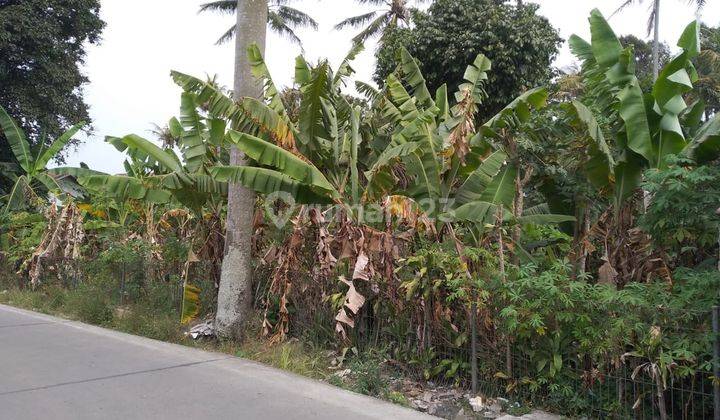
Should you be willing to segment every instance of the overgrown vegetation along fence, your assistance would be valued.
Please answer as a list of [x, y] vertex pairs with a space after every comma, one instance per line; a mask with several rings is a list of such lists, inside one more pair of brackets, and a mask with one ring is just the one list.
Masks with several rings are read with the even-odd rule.
[[[476, 372], [478, 392], [533, 404], [562, 414], [612, 418], [660, 418], [660, 407], [666, 407], [666, 418], [711, 418], [713, 411], [713, 340], [711, 310], [718, 302], [720, 275], [717, 271], [675, 270], [673, 282], [630, 283], [623, 288], [574, 280], [569, 265], [557, 262], [541, 269], [528, 263], [517, 272], [511, 270], [504, 282], [488, 265], [488, 278], [466, 281], [460, 257], [442, 246], [417, 244], [400, 263], [392, 280], [375, 279], [357, 290], [368, 298], [356, 319], [347, 341], [340, 343], [340, 348], [356, 347], [361, 355], [370, 350], [382, 352], [389, 367], [399, 372], [436, 383], [454, 383], [470, 389]], [[312, 277], [312, 257], [299, 252], [291, 273], [294, 292], [285, 295], [291, 320], [287, 334], [332, 346], [338, 344], [331, 327], [338, 309], [332, 297], [341, 284], [337, 279]], [[275, 299], [269, 307], [262, 306], [270, 323], [278, 319]], [[275, 296], [260, 289], [261, 296]], [[476, 251], [468, 247], [466, 255]], [[476, 332], [473, 347], [473, 324]]]
[[[650, 419], [660, 417], [659, 394], [662, 398], [668, 419], [712, 418], [715, 400], [713, 374], [713, 346], [712, 311], [706, 308], [713, 298], [697, 301], [691, 290], [715, 294], [706, 286], [719, 279], [709, 273], [705, 279], [677, 277], [684, 288], [683, 297], [676, 296], [662, 304], [657, 301], [641, 301], [640, 296], [655, 293], [650, 285], [629, 286], [622, 301], [615, 296], [601, 302], [581, 301], [579, 296], [592, 297], [588, 294], [576, 294], [565, 304], [559, 304], [571, 296], [557, 295], [557, 302], [545, 295], [546, 312], [536, 312], [536, 331], [547, 328], [542, 334], [527, 335], [520, 326], [505, 322], [503, 316], [496, 313], [490, 329], [487, 324], [489, 307], [479, 307], [476, 316], [476, 336], [473, 347], [471, 306], [453, 305], [435, 300], [439, 295], [420, 300], [420, 311], [416, 306], [392, 307], [371, 301], [360, 314], [348, 342], [340, 345], [357, 347], [361, 356], [371, 350], [382, 353], [388, 370], [435, 383], [456, 384], [489, 397], [501, 397], [571, 415], [586, 415], [595, 418], [627, 418]], [[114, 265], [105, 263], [106, 254], [90, 261], [51, 261], [52, 266], [63, 267], [62, 272], [48, 271], [43, 283], [47, 288], [59, 284], [83, 294], [85, 299], [72, 303], [88, 321], [102, 323], [107, 316], [113, 316], [108, 308], [139, 304], [150, 309], [180, 317], [183, 285], [178, 272], [148, 280], [148, 272], [162, 273], [161, 266], [150, 267], [141, 253], [129, 251], [135, 247], [124, 249], [126, 258]], [[313, 306], [295, 299], [290, 308], [293, 318], [289, 334], [326, 348], [338, 348], [332, 329], [334, 307], [325, 303]], [[588, 318], [585, 333], [592, 336], [587, 343], [579, 343], [575, 334], [548, 316], [557, 315], [561, 321], [571, 306], [577, 318]], [[548, 287], [530, 271], [509, 280], [508, 287], [523, 295]], [[203, 288], [203, 309], [215, 307], [213, 281], [203, 281], [213, 267], [197, 267], [192, 280]], [[424, 311], [424, 305], [453, 311], [445, 329], [435, 321], [438, 310]], [[626, 333], [638, 337], [627, 337], [624, 353], [608, 348], [608, 343]], [[297, 285], [314, 300], [315, 287], [307, 274]], [[485, 289], [494, 297], [503, 293], [499, 285], [488, 284]], [[258, 311], [266, 309], [262, 297], [256, 304]], [[561, 290], [565, 285], [556, 278], [552, 282]], [[393, 285], [381, 285], [381, 294]], [[584, 293], [593, 293], [594, 287], [588, 286]], [[638, 336], [641, 331], [647, 331], [647, 337]], [[631, 331], [618, 324], [631, 325]], [[630, 342], [640, 343], [631, 349]], [[503, 308], [513, 307], [510, 301]], [[428, 318], [412, 316], [419, 313]], [[473, 370], [477, 379], [473, 385]]]
[[[574, 414], [585, 415], [591, 418], [621, 418], [652, 419], [661, 418], [658, 400], [658, 384], [650, 378], [642, 374], [634, 376], [635, 369], [639, 369], [639, 364], [621, 364], [617, 366], [608, 365], [588, 371], [578, 366], [565, 367], [567, 386], [574, 389], [572, 394], [568, 393], [563, 402], [546, 394], [533, 392], [533, 387], [539, 386], [536, 377], [536, 362], [525, 356], [513, 356], [513, 367], [512, 376], [507, 379], [504, 375], [500, 378], [489, 369], [479, 372], [479, 390], [481, 394], [498, 397], [513, 398], [542, 407], [559, 407], [572, 408]], [[663, 393], [667, 418], [678, 419], [705, 419], [713, 417], [714, 401], [712, 381], [706, 372], [700, 372], [681, 379], [670, 379]], [[478, 357], [482, 361], [498, 356], [481, 351]], [[513, 391], [508, 393], [508, 387], [513, 387]]]
[[[714, 307], [714, 311], [697, 311], [691, 314], [707, 339], [698, 344], [702, 349], [693, 346], [688, 340], [685, 344], [700, 354], [683, 362], [673, 360], [670, 354], [658, 354], [654, 361], [634, 352], [619, 355], [604, 363], [595, 363], [588, 357], [567, 353], [569, 343], [557, 343], [558, 354], [547, 354], [547, 348], [541, 343], [524, 343], [492, 348], [481, 344], [482, 338], [477, 336], [475, 348], [471, 337], [463, 347], [441, 341], [430, 347], [411, 334], [405, 343], [391, 341], [396, 337], [386, 336], [387, 341], [383, 342], [382, 335], [372, 329], [364, 331], [366, 346], [387, 346], [388, 353], [398, 356], [409, 348], [418, 349], [403, 370], [436, 383], [458, 384], [486, 397], [498, 398], [544, 408], [568, 415], [588, 416], [592, 418], [679, 419], [713, 419], [715, 407], [720, 407], [720, 397], [714, 394], [720, 387], [713, 369], [720, 369], [720, 361], [713, 354], [716, 349], [720, 350], [720, 341], [713, 339], [720, 331], [716, 325], [711, 329], [713, 312], [720, 311], [720, 307]], [[688, 318], [687, 310], [665, 310], [664, 316], [672, 318]], [[607, 321], [611, 322], [618, 315], [607, 311]], [[690, 332], [681, 328], [673, 333], [683, 335]], [[420, 362], [424, 356], [428, 362], [424, 371]], [[509, 342], [514, 343], [517, 337], [508, 336]]]

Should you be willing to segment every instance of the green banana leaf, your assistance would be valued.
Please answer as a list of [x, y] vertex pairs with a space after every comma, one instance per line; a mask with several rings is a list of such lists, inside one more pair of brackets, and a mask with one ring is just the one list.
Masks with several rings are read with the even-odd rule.
[[344, 83], [345, 79], [349, 77], [356, 72], [355, 71], [350, 64], [356, 59], [359, 54], [363, 52], [365, 48], [364, 44], [360, 43], [353, 43], [353, 45], [348, 53], [343, 60], [335, 73], [333, 80], [333, 86], [337, 89], [341, 88], [340, 84]]
[[15, 122], [8, 114], [3, 107], [0, 106], [0, 128], [8, 141], [13, 154], [23, 170], [27, 173], [33, 172], [32, 160], [33, 160], [29, 144], [24, 133]]
[[247, 52], [248, 59], [252, 73], [255, 78], [263, 83], [263, 95], [268, 101], [268, 106], [282, 117], [287, 116], [287, 112], [283, 104], [280, 93], [273, 81], [270, 73], [263, 56], [257, 44], [253, 43], [248, 47]]
[[85, 121], [75, 125], [65, 132], [52, 143], [37, 159], [34, 166], [36, 173], [45, 169], [49, 161], [59, 153], [78, 131], [79, 131], [86, 125]]
[[230, 127], [238, 131], [246, 132], [256, 136], [266, 136], [276, 143], [285, 142], [296, 137], [295, 129], [283, 118], [260, 100], [252, 98], [243, 98], [238, 102], [231, 99], [218, 88], [212, 84], [182, 73], [173, 71], [171, 75], [176, 84], [184, 90], [195, 94], [197, 103], [203, 106], [212, 118], [218, 118], [230, 121]]
[[387, 147], [380, 155], [369, 170], [365, 172], [366, 178], [372, 179], [374, 175], [387, 166], [396, 159], [407, 156], [415, 152], [421, 145], [419, 142], [406, 142], [401, 144]]
[[463, 204], [480, 200], [481, 196], [501, 170], [507, 159], [507, 155], [501, 151], [496, 151], [485, 159], [476, 170], [471, 173], [455, 194], [455, 199], [458, 204]]
[[25, 175], [21, 175], [16, 180], [10, 192], [7, 197], [7, 202], [3, 212], [6, 216], [10, 211], [20, 209], [25, 203], [27, 194], [32, 191], [28, 177]]
[[321, 147], [322, 141], [331, 137], [324, 124], [323, 99], [328, 99], [327, 96], [330, 84], [328, 72], [328, 63], [324, 62], [310, 71], [310, 82], [301, 86], [301, 92], [300, 115], [298, 123], [299, 131], [299, 139], [306, 149], [313, 152], [317, 152]]
[[319, 170], [313, 165], [302, 160], [290, 152], [261, 139], [247, 134], [234, 131], [229, 131], [230, 140], [243, 152], [250, 158], [262, 165], [270, 166], [275, 168], [283, 174], [301, 183], [325, 192], [331, 196], [339, 196], [336, 190]]
[[555, 214], [535, 214], [533, 215], [525, 215], [517, 218], [517, 222], [524, 225], [529, 224], [541, 225], [556, 224], [567, 222], [573, 222], [577, 220], [574, 216]]
[[475, 223], [481, 225], [494, 224], [497, 216], [497, 205], [495, 204], [483, 201], [473, 201], [462, 205], [449, 213], [450, 218], [457, 221], [465, 221]]
[[451, 109], [449, 104], [448, 95], [448, 89], [446, 84], [442, 84], [437, 90], [435, 96], [435, 103], [439, 110], [438, 113], [439, 120], [443, 122], [449, 119], [451, 115], [450, 113]]
[[168, 203], [171, 199], [171, 192], [164, 190], [147, 188], [140, 179], [121, 175], [90, 175], [80, 177], [78, 180], [81, 185], [92, 190], [99, 190], [119, 201], [125, 201], [129, 199], [141, 200], [145, 200], [152, 203], [161, 204]]
[[518, 122], [523, 123], [528, 120], [532, 109], [541, 109], [547, 104], [548, 93], [545, 88], [539, 87], [527, 91], [516, 98], [502, 110], [485, 123], [481, 129], [484, 135], [495, 138], [499, 138], [498, 130], [504, 128], [512, 128], [516, 127]]
[[[607, 21], [598, 9], [593, 9], [589, 19], [591, 31], [591, 49], [597, 64], [604, 68], [608, 68], [616, 64], [619, 60], [623, 48], [619, 40]], [[576, 48], [578, 45], [576, 40], [574, 40]]]
[[573, 100], [565, 109], [572, 118], [572, 124], [581, 130], [586, 136], [590, 140], [588, 150], [588, 159], [584, 166], [584, 169], [590, 182], [598, 188], [603, 188], [611, 182], [611, 175], [615, 164], [613, 156], [596, 119], [592, 112], [583, 104], [577, 100]]
[[392, 102], [393, 106], [386, 110], [386, 118], [396, 113], [400, 116], [402, 121], [413, 121], [418, 117], [419, 111], [415, 102], [408, 91], [404, 87], [402, 82], [393, 74], [390, 74], [386, 80], [386, 86], [388, 95]]
[[288, 193], [298, 204], [325, 204], [333, 202], [330, 195], [315, 191], [312, 186], [300, 182], [280, 172], [265, 168], [241, 166], [216, 166], [210, 169], [211, 176], [219, 182], [238, 183], [261, 194], [270, 194], [280, 192]]
[[308, 84], [311, 80], [311, 72], [310, 67], [303, 56], [298, 56], [295, 61], [295, 65], [294, 80], [297, 85], [302, 86]]
[[655, 112], [661, 115], [659, 134], [654, 144], [656, 154], [655, 159], [652, 163], [655, 168], [666, 168], [666, 156], [680, 153], [687, 145], [684, 131], [682, 127], [681, 116], [688, 108], [684, 100], [684, 96], [693, 89], [693, 84], [699, 79], [691, 60], [699, 54], [699, 26], [696, 21], [687, 26], [678, 44], [682, 48], [683, 52], [671, 60], [662, 70], [653, 87], [653, 96], [655, 100]]
[[638, 155], [633, 152], [628, 150], [622, 160], [619, 160], [615, 167], [615, 199], [616, 211], [618, 211], [629, 197], [640, 187], [642, 180], [643, 164], [643, 160], [642, 156]]
[[460, 85], [459, 91], [456, 95], [456, 100], [461, 101], [460, 91], [468, 88], [471, 92], [476, 102], [480, 102], [485, 98], [486, 94], [483, 88], [485, 83], [488, 79], [488, 73], [492, 67], [491, 62], [484, 54], [478, 54], [473, 63], [466, 68], [464, 75], [464, 79], [466, 82]]
[[692, 159], [701, 164], [712, 161], [720, 157], [720, 114], [717, 114], [704, 124], [698, 130], [695, 136], [686, 147], [682, 154]]
[[197, 172], [202, 169], [206, 154], [208, 152], [203, 134], [206, 129], [201, 117], [197, 111], [197, 106], [194, 95], [184, 91], [181, 95], [180, 120], [179, 120], [182, 130], [179, 140], [180, 149], [184, 159], [187, 171], [192, 173]]
[[493, 179], [486, 189], [481, 193], [479, 201], [505, 206], [505, 208], [511, 208], [515, 195], [515, 180], [517, 173], [517, 168], [508, 162]]
[[359, 106], [353, 109], [351, 117], [351, 133], [350, 164], [351, 186], [352, 203], [357, 205], [360, 201], [360, 191], [359, 193], [360, 184], [358, 166], [358, 148], [362, 140], [359, 132], [360, 122], [360, 116], [361, 110]]
[[400, 68], [402, 69], [403, 79], [410, 87], [410, 92], [416, 100], [416, 103], [426, 109], [430, 109], [435, 107], [435, 103], [427, 87], [426, 81], [414, 58], [410, 54], [403, 46], [400, 50]]

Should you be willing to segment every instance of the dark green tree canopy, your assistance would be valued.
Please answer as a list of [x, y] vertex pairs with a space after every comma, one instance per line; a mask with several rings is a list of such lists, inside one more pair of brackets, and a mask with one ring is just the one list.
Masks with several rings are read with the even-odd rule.
[[[79, 121], [89, 121], [88, 106], [84, 101], [82, 87], [89, 80], [79, 71], [86, 55], [85, 45], [98, 43], [105, 23], [99, 18], [100, 0], [0, 0], [0, 104], [19, 123], [27, 134], [31, 143], [36, 144], [45, 136], [48, 143]], [[11, 155], [6, 141], [3, 137], [0, 143], [0, 160], [7, 161]]]
[[396, 67], [396, 52], [402, 45], [421, 62], [421, 68], [431, 92], [446, 82], [450, 92], [454, 92], [462, 81], [466, 65], [482, 52], [494, 63], [486, 88], [489, 96], [480, 110], [480, 119], [492, 116], [520, 93], [530, 88], [548, 83], [552, 75], [551, 65], [562, 41], [557, 31], [547, 19], [537, 14], [538, 6], [532, 3], [517, 5], [491, 0], [436, 0], [426, 12], [414, 11], [413, 26], [409, 29], [398, 28], [388, 31], [383, 38], [383, 43], [376, 53], [377, 63], [375, 81], [381, 83]]

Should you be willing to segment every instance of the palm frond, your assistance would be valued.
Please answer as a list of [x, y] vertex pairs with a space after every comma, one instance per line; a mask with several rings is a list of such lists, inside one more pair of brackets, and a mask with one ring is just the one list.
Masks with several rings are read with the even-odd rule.
[[229, 14], [235, 13], [237, 8], [237, 0], [219, 0], [208, 3], [202, 4], [199, 9], [199, 13], [208, 12], [217, 12]]
[[282, 6], [277, 9], [277, 15], [285, 21], [287, 25], [296, 28], [303, 28], [308, 27], [314, 30], [318, 30], [318, 23], [309, 15], [297, 9], [286, 6]]
[[647, 33], [648, 35], [652, 33], [654, 28], [657, 11], [652, 5], [650, 8], [650, 12], [647, 23]]
[[378, 35], [383, 32], [392, 18], [389, 14], [382, 14], [366, 27], [366, 28], [353, 38], [353, 41], [359, 43], [363, 43], [370, 38]]
[[690, 5], [695, 4], [697, 8], [698, 11], [702, 9], [703, 9], [706, 4], [706, 0], [688, 0], [688, 4]]
[[374, 11], [365, 14], [352, 17], [346, 19], [335, 25], [334, 29], [341, 30], [349, 26], [355, 28], [363, 25], [373, 20], [380, 11]]
[[636, 3], [640, 3], [644, 1], [645, 0], [624, 0], [615, 11], [611, 14], [609, 18], [613, 17], [627, 8]]
[[236, 25], [234, 25], [228, 29], [216, 42], [216, 45], [221, 45], [226, 43], [233, 39], [235, 35], [236, 31]]
[[[309, 15], [297, 9], [286, 6], [287, 0], [276, 0], [272, 6], [268, 8], [268, 26], [274, 31], [283, 36], [287, 37], [293, 42], [302, 45], [299, 37], [295, 34], [294, 29], [305, 27], [309, 27], [315, 30], [318, 30], [318, 23]], [[233, 0], [220, 0], [200, 5], [199, 13], [208, 12], [216, 12], [228, 14], [234, 13], [237, 9], [237, 1]], [[233, 39], [236, 33], [236, 26], [232, 25], [216, 42], [216, 45], [221, 45]]]
[[286, 20], [281, 17], [278, 13], [274, 11], [270, 11], [268, 15], [268, 26], [274, 31], [280, 35], [287, 38], [292, 42], [302, 47], [302, 43], [300, 39], [291, 27], [288, 25]]

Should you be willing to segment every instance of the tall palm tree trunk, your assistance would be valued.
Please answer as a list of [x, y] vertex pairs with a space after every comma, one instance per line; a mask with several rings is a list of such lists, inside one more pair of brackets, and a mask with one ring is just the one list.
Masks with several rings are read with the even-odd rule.
[[[238, 184], [230, 184], [228, 192], [228, 207], [225, 251], [218, 294], [218, 304], [215, 325], [218, 336], [226, 338], [241, 338], [243, 326], [252, 309], [252, 252], [251, 245], [255, 196], [254, 192]], [[268, 7], [267, 0], [238, 0], [237, 15], [237, 28], [235, 58], [234, 99], [238, 100], [243, 97], [259, 97], [262, 93], [262, 86], [254, 80], [247, 57], [247, 48], [255, 42], [263, 53], [265, 48]], [[245, 156], [233, 146], [230, 155], [230, 165], [246, 165]]]
[[654, 31], [653, 54], [653, 73], [654, 79], [652, 80], [657, 80], [659, 73], [659, 50], [660, 46], [659, 33], [660, 11], [660, 0], [654, 0]]

